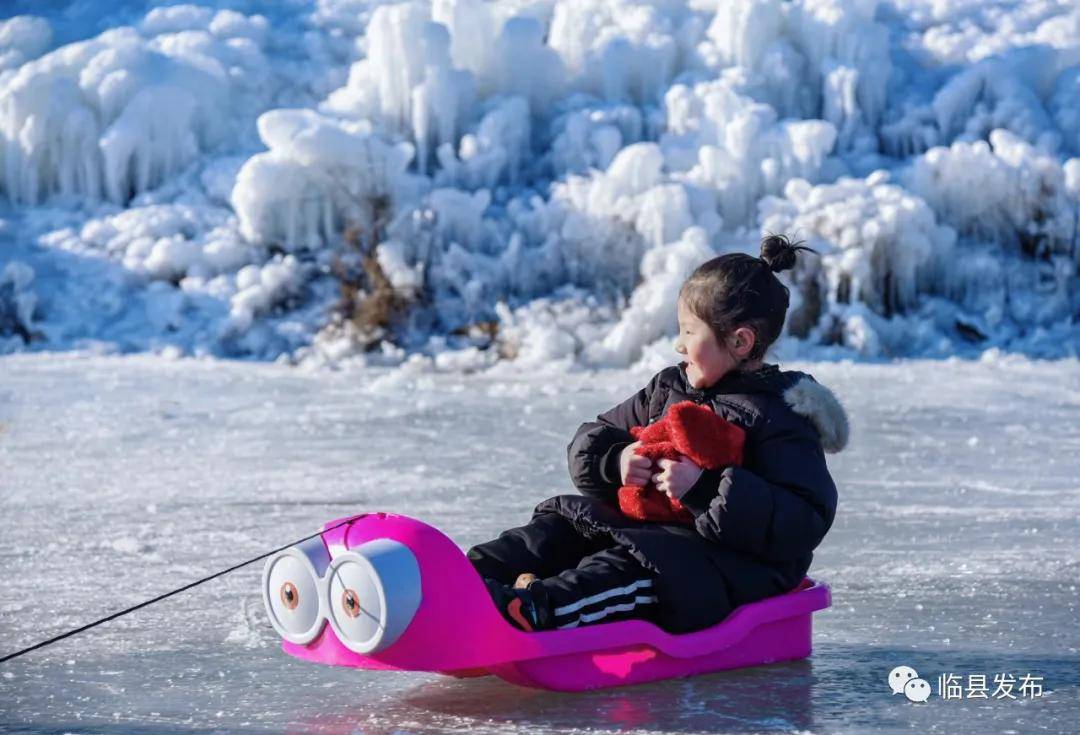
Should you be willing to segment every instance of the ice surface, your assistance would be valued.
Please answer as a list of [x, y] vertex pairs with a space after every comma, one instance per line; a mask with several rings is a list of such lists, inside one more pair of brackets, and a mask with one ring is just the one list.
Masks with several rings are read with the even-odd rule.
[[[811, 573], [832, 585], [833, 607], [815, 616], [814, 652], [808, 660], [572, 697], [518, 688], [491, 679], [453, 680], [426, 674], [371, 672], [313, 665], [285, 656], [261, 606], [258, 563], [0, 667], [0, 731], [13, 733], [218, 732], [430, 733], [965, 732], [1070, 732], [1080, 716], [1080, 636], [1077, 632], [1080, 504], [1075, 488], [1080, 452], [1080, 366], [1076, 363], [999, 358], [980, 361], [930, 361], [875, 365], [838, 363], [784, 364], [809, 371], [836, 392], [851, 413], [851, 448], [828, 459], [841, 492], [837, 520], [816, 555]], [[564, 446], [579, 424], [635, 392], [650, 377], [647, 371], [545, 373], [532, 367], [467, 375], [420, 360], [407, 369], [308, 373], [279, 366], [162, 358], [19, 355], [0, 358], [0, 492], [1, 652], [11, 652], [312, 533], [325, 521], [368, 509], [404, 512], [436, 525], [465, 548], [527, 519], [535, 502], [569, 490]], [[1037, 699], [908, 702], [890, 694], [885, 676], [900, 664], [913, 666], [935, 686], [939, 673], [1042, 675], [1045, 695]]]

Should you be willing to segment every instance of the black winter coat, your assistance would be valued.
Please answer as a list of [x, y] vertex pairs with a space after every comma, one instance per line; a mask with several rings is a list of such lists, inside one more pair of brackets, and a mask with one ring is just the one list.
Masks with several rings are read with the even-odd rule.
[[[791, 590], [799, 584], [810, 566], [813, 551], [833, 523], [838, 497], [822, 451], [839, 451], [846, 444], [848, 428], [845, 412], [830, 391], [807, 375], [768, 364], [755, 371], [730, 373], [708, 389], [700, 390], [689, 384], [683, 362], [660, 371], [634, 396], [580, 426], [567, 449], [571, 481], [583, 495], [561, 495], [540, 503], [535, 513], [556, 512], [570, 520], [585, 535], [606, 534], [656, 574], [661, 611], [658, 624], [672, 632], [686, 632], [714, 625], [740, 605]], [[743, 465], [704, 471], [680, 502], [696, 517], [694, 526], [637, 521], [624, 517], [617, 507], [617, 490], [620, 485], [619, 454], [633, 440], [629, 428], [658, 421], [672, 404], [687, 400], [708, 405], [719, 415], [747, 431]]]

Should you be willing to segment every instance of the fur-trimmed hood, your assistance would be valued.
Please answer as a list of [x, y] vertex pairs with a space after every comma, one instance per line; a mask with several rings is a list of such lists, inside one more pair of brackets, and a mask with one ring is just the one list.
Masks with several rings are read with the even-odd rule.
[[678, 366], [684, 392], [694, 398], [708, 398], [719, 393], [755, 393], [766, 392], [781, 395], [786, 404], [796, 413], [808, 419], [819, 434], [824, 452], [835, 453], [842, 451], [848, 443], [850, 430], [847, 414], [841, 403], [831, 391], [808, 374], [797, 371], [782, 371], [776, 364], [765, 364], [756, 370], [732, 372], [707, 389], [695, 389], [690, 383], [686, 373], [686, 362], [680, 362]]
[[850, 430], [847, 415], [842, 405], [832, 392], [809, 375], [802, 374], [801, 378], [783, 393], [784, 400], [795, 412], [809, 419], [821, 438], [824, 451], [834, 453], [842, 451], [847, 445]]

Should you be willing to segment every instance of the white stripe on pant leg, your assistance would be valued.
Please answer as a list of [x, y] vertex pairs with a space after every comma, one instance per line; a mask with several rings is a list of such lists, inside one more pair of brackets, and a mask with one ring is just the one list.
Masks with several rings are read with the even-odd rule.
[[[647, 588], [639, 591], [633, 590], [616, 594], [604, 593], [604, 599], [585, 605], [574, 605], [577, 609], [572, 612], [560, 615], [553, 615], [556, 627], [564, 623], [573, 621], [605, 608], [628, 603], [634, 601], [636, 595], [646, 595], [651, 591]], [[600, 595], [594, 595], [582, 602], [592, 600]]]
[[610, 606], [596, 612], [579, 615], [574, 621], [556, 626], [560, 629], [576, 627], [583, 623], [590, 623], [603, 618], [612, 613], [619, 612], [626, 612], [632, 610], [638, 605], [650, 604], [658, 602], [657, 596], [639, 596], [634, 598], [632, 602]]
[[582, 599], [570, 604], [560, 607], [554, 609], [554, 615], [559, 616], [566, 615], [575, 612], [588, 605], [619, 595], [627, 594], [635, 591], [639, 589], [652, 586], [653, 579], [643, 579], [626, 586], [612, 589]]

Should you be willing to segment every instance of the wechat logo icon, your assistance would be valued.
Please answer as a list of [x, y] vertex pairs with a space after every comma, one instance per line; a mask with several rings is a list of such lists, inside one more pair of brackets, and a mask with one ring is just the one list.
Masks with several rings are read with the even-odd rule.
[[916, 670], [908, 666], [897, 666], [890, 671], [888, 677], [888, 683], [893, 694], [904, 694], [910, 702], [925, 703], [929, 699], [931, 692], [930, 684], [924, 679], [919, 678]]

